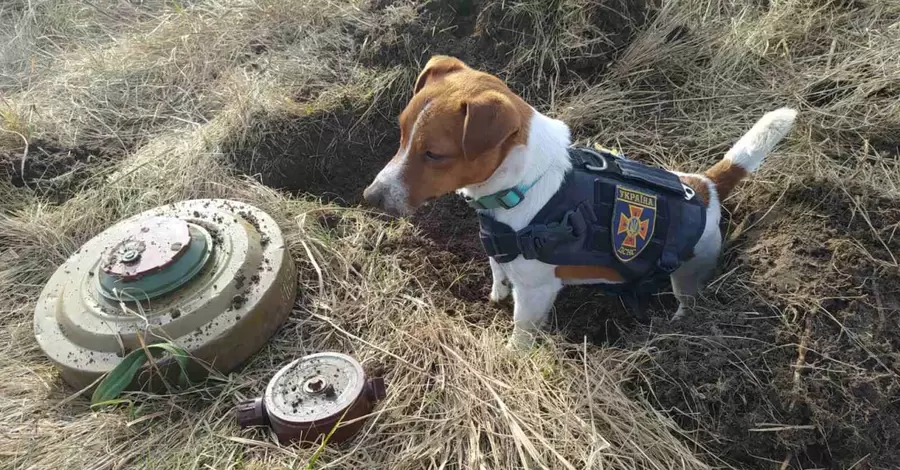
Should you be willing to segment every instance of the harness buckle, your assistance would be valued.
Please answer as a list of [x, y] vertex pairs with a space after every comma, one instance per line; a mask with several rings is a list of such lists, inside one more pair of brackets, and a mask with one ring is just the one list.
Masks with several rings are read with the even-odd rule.
[[[511, 260], [503, 261], [499, 260], [509, 257], [511, 253], [505, 253], [498, 242], [499, 238], [496, 234], [486, 233], [482, 231], [479, 238], [486, 253], [489, 257], [493, 258], [497, 261], [503, 263], [510, 261]], [[518, 254], [514, 255], [518, 257]]]
[[684, 187], [685, 197], [684, 195], [685, 200], [689, 201], [693, 199], [695, 195], [695, 190], [691, 187], [683, 183], [682, 182], [683, 189]]
[[[512, 187], [497, 193], [497, 198], [496, 198], [499, 204], [505, 209], [510, 209], [514, 207], [520, 203], [524, 199], [524, 195], [517, 187]], [[512, 194], [516, 196], [516, 200], [512, 202], [508, 202], [506, 197]]]
[[[471, 207], [478, 210], [486, 210], [499, 208], [510, 209], [516, 206], [524, 200], [524, 193], [516, 187], [512, 187], [484, 197], [477, 199], [465, 196], [466, 203]], [[482, 201], [487, 201], [487, 204]]]

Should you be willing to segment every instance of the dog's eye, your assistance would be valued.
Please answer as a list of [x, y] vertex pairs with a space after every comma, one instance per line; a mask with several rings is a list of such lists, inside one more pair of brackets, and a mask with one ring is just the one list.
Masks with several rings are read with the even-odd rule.
[[444, 159], [444, 157], [440, 155], [434, 154], [434, 153], [430, 151], [426, 151], [425, 153], [425, 157], [427, 160], [434, 161], [439, 161]]

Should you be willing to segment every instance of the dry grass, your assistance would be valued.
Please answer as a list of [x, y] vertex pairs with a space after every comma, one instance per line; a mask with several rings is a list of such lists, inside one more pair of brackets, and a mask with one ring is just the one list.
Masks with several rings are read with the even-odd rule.
[[[236, 400], [259, 393], [271, 373], [287, 359], [323, 349], [351, 351], [368, 364], [379, 362], [389, 371], [390, 396], [354, 448], [327, 451], [321, 460], [335, 466], [351, 468], [376, 462], [384, 468], [422, 468], [452, 461], [507, 469], [531, 461], [577, 468], [592, 461], [616, 468], [644, 467], [665, 469], [668, 461], [682, 460], [692, 468], [704, 468], [672, 434], [671, 424], [626, 397], [618, 386], [640, 362], [640, 353], [609, 351], [589, 355], [584, 362], [559, 358], [553, 349], [537, 352], [532, 359], [516, 359], [503, 350], [501, 329], [472, 329], [462, 320], [441, 313], [449, 305], [396, 266], [395, 258], [365, 250], [367, 240], [397, 238], [411, 226], [385, 226], [354, 210], [345, 212], [345, 235], [325, 234], [314, 216], [323, 208], [315, 203], [291, 200], [254, 184], [228, 178], [217, 161], [216, 139], [228, 135], [259, 102], [244, 96], [249, 103], [245, 109], [233, 109], [197, 131], [162, 136], [142, 147], [100, 188], [84, 191], [57, 208], [33, 206], [2, 218], [3, 240], [14, 263], [3, 271], [3, 284], [17, 286], [3, 317], [8, 369], [4, 373], [21, 377], [2, 386], [4, 414], [11, 428], [0, 445], [13, 468], [120, 468], [273, 468], [302, 466], [313, 451], [274, 448], [264, 436], [241, 436], [228, 414]], [[176, 200], [199, 197], [228, 197], [252, 202], [273, 214], [285, 229], [294, 250], [302, 260], [301, 242], [309, 244], [316, 261], [324, 270], [321, 283], [306, 261], [302, 290], [306, 298], [283, 330], [241, 373], [232, 375], [226, 384], [172, 396], [136, 396], [137, 409], [93, 414], [81, 398], [54, 408], [69, 392], [41, 358], [30, 336], [30, 310], [41, 283], [65, 257], [109, 222], [128, 214]], [[173, 447], [164, 442], [184, 443]]]
[[[798, 404], [806, 393], [850, 399], [852, 413], [872, 411], [847, 390], [862, 380], [896, 399], [897, 346], [869, 345], [851, 313], [834, 314], [828, 298], [869, 293], [821, 291], [810, 266], [787, 264], [780, 272], [806, 269], [796, 286], [781, 291], [747, 253], [792, 252], [794, 245], [778, 237], [802, 226], [764, 217], [764, 210], [784, 203], [796, 220], [819, 220], [845, 208], [847, 237], [814, 241], [841, 252], [817, 270], [849, 284], [859, 279], [846, 271], [866, 255], [878, 269], [871, 279], [896, 279], [888, 253], [897, 245], [895, 213], [886, 208], [897, 198], [900, 179], [900, 3], [895, 1], [841, 2], [794, 0], [747, 3], [691, 0], [654, 3], [526, 0], [518, 2], [393, 3], [383, 9], [349, 0], [124, 1], [16, 0], [0, 6], [0, 163], [23, 152], [23, 139], [83, 149], [115, 149], [116, 161], [92, 167], [90, 176], [55, 205], [40, 188], [17, 187], [0, 178], [0, 376], [0, 466], [17, 469], [100, 468], [221, 469], [305, 468], [314, 450], [277, 447], [268, 435], [239, 431], [229, 415], [236, 401], [260, 393], [271, 373], [291, 358], [323, 349], [344, 351], [388, 371], [389, 395], [357, 440], [342, 449], [328, 448], [315, 468], [506, 468], [700, 469], [731, 465], [810, 464], [809, 442], [833, 442], [825, 417], [829, 401], [806, 403], [810, 419], [754, 434], [777, 434], [778, 455], [721, 455], [734, 435], [720, 437], [713, 390], [690, 388], [690, 377], [673, 377], [664, 368], [672, 349], [715, 353], [722, 344], [738, 371], [721, 377], [721, 402], [729, 402], [727, 383], [745, 381], [759, 395], [784, 374]], [[582, 140], [618, 146], [633, 156], [687, 170], [706, 168], [763, 112], [785, 104], [799, 107], [802, 122], [756, 178], [733, 196], [727, 208], [754, 221], [730, 226], [727, 265], [704, 308], [725, 319], [753, 307], [773, 317], [770, 336], [740, 339], [788, 352], [780, 363], [740, 356], [725, 335], [665, 334], [618, 348], [568, 344], [554, 337], [527, 358], [511, 356], [502, 347], [510, 319], [487, 312], [485, 304], [451, 297], [425, 265], [410, 266], [401, 244], [422, 235], [408, 221], [383, 222], [360, 209], [332, 206], [313, 199], [346, 182], [318, 181], [314, 197], [285, 195], [233, 172], [234, 159], [242, 170], [306, 181], [339, 163], [353, 164], [362, 185], [393, 145], [393, 122], [422, 59], [436, 52], [453, 52], [512, 80], [536, 106], [568, 121]], [[121, 218], [171, 201], [220, 196], [251, 202], [272, 214], [286, 233], [301, 268], [301, 299], [287, 324], [247, 366], [222, 383], [167, 396], [132, 395], [134, 407], [96, 412], [62, 383], [36, 346], [30, 325], [35, 299], [54, 269], [86, 240]], [[839, 204], [809, 207], [791, 202], [814, 177], [850, 197]], [[883, 315], [880, 334], [896, 333], [890, 285], [864, 299]], [[829, 459], [887, 469], [897, 456], [878, 449]], [[667, 400], [652, 391], [653, 384], [679, 384], [691, 409], [662, 409]], [[839, 357], [846, 337], [867, 352], [865, 357]], [[786, 416], [770, 393], [760, 400], [769, 417]], [[275, 150], [315, 159], [316, 165], [278, 160]], [[318, 223], [322, 211], [342, 215], [337, 228]], [[481, 276], [481, 267], [463, 265], [455, 277]], [[496, 55], [473, 47], [500, 40]], [[42, 158], [33, 145], [25, 159]]]

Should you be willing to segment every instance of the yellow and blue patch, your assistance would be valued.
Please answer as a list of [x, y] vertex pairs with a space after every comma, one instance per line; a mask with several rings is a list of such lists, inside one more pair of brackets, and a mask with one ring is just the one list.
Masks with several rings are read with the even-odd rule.
[[657, 196], [617, 185], [615, 203], [613, 209], [611, 229], [614, 253], [619, 260], [626, 263], [638, 257], [650, 242], [654, 231], [657, 212]]

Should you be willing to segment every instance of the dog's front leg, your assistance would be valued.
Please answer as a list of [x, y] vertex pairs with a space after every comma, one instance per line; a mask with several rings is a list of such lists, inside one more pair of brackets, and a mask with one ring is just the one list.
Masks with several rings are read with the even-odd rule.
[[489, 299], [492, 302], [498, 303], [506, 299], [509, 295], [511, 291], [510, 287], [508, 283], [508, 279], [500, 264], [493, 259], [495, 258], [489, 258], [493, 281]]
[[544, 325], [557, 295], [562, 287], [562, 282], [554, 277], [541, 284], [524, 286], [513, 283], [514, 311], [514, 329], [508, 345], [509, 348], [518, 351], [527, 351], [534, 345], [534, 336]]

